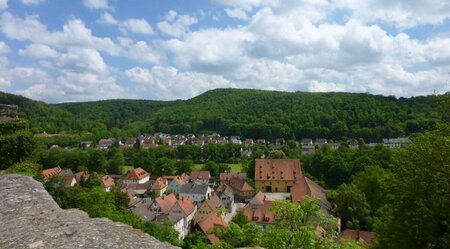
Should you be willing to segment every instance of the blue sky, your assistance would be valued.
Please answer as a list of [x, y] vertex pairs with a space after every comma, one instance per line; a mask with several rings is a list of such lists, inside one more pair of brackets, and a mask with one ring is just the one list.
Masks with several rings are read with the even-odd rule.
[[0, 0], [0, 90], [52, 103], [121, 98], [160, 99], [165, 100], [190, 98], [214, 88], [250, 88], [289, 91], [309, 91], [313, 92], [334, 91], [361, 92], [408, 97], [450, 91], [450, 2], [438, 0], [199, 0], [182, 0]]

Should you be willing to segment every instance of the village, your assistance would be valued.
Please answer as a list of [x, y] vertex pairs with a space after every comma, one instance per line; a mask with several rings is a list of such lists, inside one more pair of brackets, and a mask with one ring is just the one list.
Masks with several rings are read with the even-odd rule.
[[[209, 171], [193, 171], [189, 174], [185, 173], [174, 176], [155, 176], [139, 167], [128, 171], [122, 175], [100, 175], [96, 173], [89, 174], [82, 172], [73, 173], [70, 169], [62, 169], [58, 166], [53, 168], [46, 169], [41, 172], [45, 183], [56, 176], [62, 178], [66, 188], [82, 184], [90, 178], [97, 178], [106, 192], [116, 190], [126, 194], [129, 200], [128, 206], [130, 211], [136, 214], [146, 221], [158, 223], [167, 222], [178, 232], [178, 236], [181, 241], [193, 230], [197, 230], [204, 234], [206, 242], [213, 244], [220, 240], [211, 230], [218, 227], [227, 227], [229, 222], [237, 215], [242, 215], [259, 226], [263, 229], [275, 223], [276, 216], [270, 211], [273, 200], [288, 200], [294, 203], [300, 202], [309, 196], [315, 197], [322, 213], [328, 216], [334, 217], [339, 220], [333, 213], [331, 204], [327, 199], [325, 191], [319, 184], [304, 176], [301, 169], [300, 160], [296, 159], [257, 159], [255, 163], [254, 187], [249, 184], [245, 173], [222, 172], [218, 178], [212, 177]], [[355, 240], [363, 244], [370, 244], [375, 236], [374, 232], [347, 229], [340, 231], [340, 221], [335, 229], [343, 240]], [[317, 227], [316, 232], [320, 235], [321, 228]]]

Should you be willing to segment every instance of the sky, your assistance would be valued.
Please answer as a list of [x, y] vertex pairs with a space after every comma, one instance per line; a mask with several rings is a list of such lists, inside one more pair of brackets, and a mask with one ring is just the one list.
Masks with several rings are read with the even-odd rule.
[[51, 103], [124, 98], [165, 100], [188, 99], [215, 88], [247, 88], [285, 91], [334, 92], [358, 92], [409, 97], [450, 91], [450, 1], [446, 0], [148, 0], [0, 0], [0, 90]]

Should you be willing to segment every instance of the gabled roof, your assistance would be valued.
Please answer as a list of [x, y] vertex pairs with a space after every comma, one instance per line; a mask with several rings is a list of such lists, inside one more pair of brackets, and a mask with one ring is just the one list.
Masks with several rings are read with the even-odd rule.
[[181, 209], [182, 210], [185, 217], [189, 216], [193, 212], [195, 211], [195, 205], [188, 199], [190, 198], [182, 198], [177, 201], [177, 205], [179, 205]]
[[57, 166], [57, 167], [46, 169], [41, 172], [44, 178], [44, 180], [46, 180], [52, 176], [58, 176], [61, 171], [61, 170], [60, 166]]
[[263, 193], [259, 192], [245, 207], [240, 210], [248, 219], [253, 221], [259, 223], [269, 224], [274, 223], [275, 219], [274, 214], [271, 212], [269, 210], [272, 205], [272, 201], [266, 200]]
[[205, 199], [205, 204], [209, 206], [212, 210], [217, 210], [215, 209], [220, 208], [224, 207], [222, 202], [218, 196], [213, 192]]
[[255, 163], [255, 181], [262, 180], [288, 180], [295, 181], [301, 178], [302, 175], [300, 165], [300, 161], [296, 159], [257, 159]]
[[101, 178], [102, 187], [104, 188], [113, 187], [115, 184], [113, 178], [107, 175], [106, 175]]
[[165, 188], [166, 186], [167, 188], [167, 180], [163, 179], [162, 177], [158, 177], [153, 184], [151, 189], [154, 190], [161, 190]]
[[163, 213], [168, 214], [172, 208], [173, 206], [177, 201], [177, 200], [174, 194], [172, 193], [168, 195], [164, 195], [164, 193], [161, 197], [157, 197], [155, 200], [155, 201], [158, 205]]
[[179, 192], [181, 194], [199, 194], [206, 195], [207, 191], [209, 187], [208, 184], [186, 183], [188, 184], [186, 184], [182, 185]]
[[327, 199], [325, 190], [319, 185], [315, 182], [306, 177], [302, 177], [292, 186], [291, 191], [291, 198], [293, 202], [297, 202], [301, 201], [308, 196], [313, 196], [318, 198], [319, 204], [323, 211], [329, 213], [331, 209], [331, 204]]
[[208, 234], [208, 233], [212, 228], [217, 227], [227, 227], [228, 225], [220, 215], [216, 212], [212, 212], [200, 221], [198, 222], [199, 228], [204, 232], [208, 239], [211, 243], [219, 242], [219, 238], [214, 234]]
[[179, 176], [177, 176], [171, 180], [176, 183], [177, 183], [177, 185], [181, 186], [185, 184], [185, 183], [184, 179]]
[[210, 176], [210, 172], [208, 171], [192, 171], [190, 177], [191, 180], [198, 180], [196, 179], [205, 180], [209, 180]]
[[130, 180], [140, 180], [148, 176], [150, 174], [143, 169], [139, 167], [132, 170], [127, 171], [123, 177], [123, 179]]
[[246, 180], [247, 178], [246, 173], [237, 173], [223, 172], [225, 173], [220, 173], [220, 181], [228, 181], [233, 179]]
[[222, 195], [223, 193], [228, 192], [232, 194], [234, 194], [232, 188], [226, 184], [221, 184], [216, 190], [216, 191], [218, 195]]
[[253, 187], [246, 182], [245, 180], [233, 179], [228, 184], [230, 187], [236, 190], [243, 192], [251, 192], [255, 191]]
[[263, 205], [266, 198], [264, 193], [260, 191], [250, 200], [250, 202], [249, 203], [253, 205]]
[[86, 172], [82, 171], [80, 172], [78, 172], [74, 174], [75, 178], [78, 184], [79, 183], [82, 181], [83, 181], [87, 180], [89, 176]]
[[375, 232], [365, 231], [356, 230], [350, 229], [345, 229], [341, 234], [341, 238], [345, 240], [355, 240], [361, 243], [362, 244], [372, 244], [375, 236]]

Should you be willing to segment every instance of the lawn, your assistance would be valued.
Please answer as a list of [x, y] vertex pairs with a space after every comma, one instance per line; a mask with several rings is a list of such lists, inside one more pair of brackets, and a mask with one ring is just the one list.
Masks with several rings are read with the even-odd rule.
[[[237, 172], [235, 173], [241, 172], [242, 168], [242, 165], [240, 164], [228, 164], [231, 168], [231, 172]], [[194, 164], [193, 170], [202, 170], [203, 166], [205, 165], [203, 164]]]

